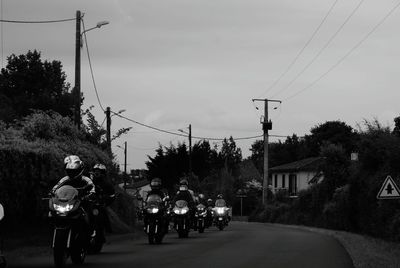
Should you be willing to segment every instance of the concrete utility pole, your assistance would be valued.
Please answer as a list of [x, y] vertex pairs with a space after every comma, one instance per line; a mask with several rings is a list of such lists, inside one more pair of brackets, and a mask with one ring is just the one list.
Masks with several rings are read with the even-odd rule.
[[81, 83], [81, 68], [80, 64], [81, 60], [80, 50], [81, 42], [81, 13], [78, 9], [78, 11], [76, 11], [76, 30], [75, 51], [75, 82], [74, 91], [76, 95], [75, 104], [75, 124], [80, 130], [81, 116], [81, 91], [80, 87]]
[[111, 154], [112, 150], [111, 152], [111, 112], [110, 107], [107, 107], [105, 112], [106, 116], [106, 136], [107, 148], [110, 154]]
[[267, 205], [268, 193], [268, 186], [269, 170], [268, 162], [269, 158], [268, 151], [268, 146], [269, 142], [268, 137], [268, 131], [273, 129], [272, 128], [272, 123], [268, 118], [268, 102], [277, 102], [281, 103], [281, 101], [280, 100], [258, 99], [254, 99], [251, 101], [264, 101], [264, 120], [261, 122], [263, 130], [264, 136], [263, 134], [264, 140], [264, 156], [263, 177], [263, 190], [262, 194], [263, 204], [265, 206]]

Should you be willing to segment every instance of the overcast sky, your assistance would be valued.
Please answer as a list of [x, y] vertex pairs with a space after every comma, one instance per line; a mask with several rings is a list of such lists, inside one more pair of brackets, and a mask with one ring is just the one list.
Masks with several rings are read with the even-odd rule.
[[[231, 136], [238, 137], [261, 135], [260, 117], [263, 113], [263, 103], [257, 103], [258, 111], [252, 103], [251, 98], [270, 98], [283, 100], [281, 105], [270, 104], [269, 114], [273, 122], [273, 130], [269, 133], [277, 135], [308, 134], [312, 127], [329, 120], [341, 120], [354, 127], [364, 119], [376, 118], [385, 125], [393, 126], [393, 118], [399, 115], [400, 51], [400, 10], [397, 10], [364, 41], [356, 46], [387, 14], [399, 2], [392, 0], [274, 0], [70, 0], [66, 1], [48, 0], [2, 0], [2, 18], [9, 20], [49, 20], [74, 18], [77, 10], [83, 11], [86, 29], [93, 27], [97, 22], [107, 20], [110, 24], [87, 33], [89, 47], [95, 79], [102, 104], [115, 111], [126, 109], [123, 115], [143, 123], [173, 132], [191, 125], [193, 136], [222, 138]], [[2, 66], [6, 65], [6, 57], [13, 53], [18, 55], [34, 49], [41, 51], [43, 60], [61, 60], [69, 82], [74, 85], [75, 43], [75, 21], [51, 24], [2, 24]], [[166, 145], [187, 142], [186, 138], [156, 132], [114, 116], [112, 123], [113, 132], [122, 127], [134, 127], [128, 134], [113, 143], [113, 150], [118, 156], [119, 163], [123, 165], [123, 151], [116, 146], [128, 141], [128, 169], [144, 168], [147, 155], [153, 156], [159, 143]], [[94, 113], [100, 123], [105, 118], [96, 98], [90, 72], [86, 50], [82, 50], [82, 91], [85, 97], [84, 108], [94, 105]], [[321, 23], [331, 7], [334, 7], [315, 36], [287, 73], [276, 83]], [[248, 149], [255, 140], [237, 141], [245, 157], [250, 154]], [[340, 64], [332, 68], [344, 55], [348, 55]]]

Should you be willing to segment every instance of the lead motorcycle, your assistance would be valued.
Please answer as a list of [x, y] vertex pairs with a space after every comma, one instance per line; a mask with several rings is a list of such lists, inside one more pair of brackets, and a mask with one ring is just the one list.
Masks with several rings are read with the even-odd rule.
[[188, 202], [184, 200], [177, 200], [174, 205], [172, 212], [173, 212], [174, 226], [178, 234], [179, 238], [187, 238], [190, 230], [191, 225], [190, 216], [190, 210], [188, 206]]
[[[7, 263], [5, 258], [3, 254], [3, 250], [2, 247], [3, 241], [0, 241], [1, 245], [0, 243], [0, 268], [4, 268], [7, 267]], [[2, 205], [0, 203], [0, 222], [4, 217], [4, 209]]]
[[205, 228], [206, 228], [206, 222], [208, 214], [208, 211], [205, 205], [201, 204], [199, 204], [196, 206], [195, 219], [195, 224], [196, 228], [194, 229], [197, 229], [199, 233], [203, 233]]
[[162, 243], [163, 238], [168, 231], [169, 222], [165, 208], [165, 205], [162, 203], [166, 200], [162, 200], [160, 196], [155, 194], [152, 194], [147, 197], [146, 204], [143, 209], [144, 230], [148, 236], [148, 240], [149, 244], [154, 244], [154, 243], [158, 244]]
[[90, 234], [89, 221], [87, 212], [83, 209], [82, 204], [83, 199], [79, 197], [79, 190], [86, 190], [84, 189], [79, 189], [68, 185], [64, 185], [57, 189], [54, 194], [49, 198], [49, 217], [54, 226], [52, 245], [55, 267], [65, 267], [68, 257], [71, 257], [72, 262], [75, 264], [82, 264], [85, 260], [87, 248], [90, 241]]

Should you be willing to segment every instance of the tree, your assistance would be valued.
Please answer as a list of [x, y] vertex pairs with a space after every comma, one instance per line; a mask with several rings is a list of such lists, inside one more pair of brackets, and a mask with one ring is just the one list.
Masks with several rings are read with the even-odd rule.
[[53, 110], [64, 116], [72, 117], [74, 99], [72, 93], [69, 92], [70, 84], [66, 82], [66, 74], [62, 69], [62, 65], [60, 61], [42, 61], [40, 53], [36, 50], [30, 51], [25, 55], [17, 56], [13, 54], [7, 58], [8, 62], [5, 68], [1, 69], [0, 80], [0, 101], [2, 104], [0, 107], [0, 120], [7, 122], [20, 118], [32, 113], [32, 109], [37, 110]]
[[327, 121], [326, 123], [320, 124], [316, 126], [311, 129], [311, 135], [306, 135], [305, 139], [307, 151], [305, 157], [317, 156], [320, 153], [321, 147], [324, 143], [328, 143], [336, 145], [341, 145], [347, 154], [350, 154], [356, 147], [358, 135], [351, 126], [346, 125], [346, 123], [339, 121]]
[[395, 118], [394, 117], [395, 126], [393, 130], [393, 134], [398, 137], [400, 137], [400, 116], [399, 116]]

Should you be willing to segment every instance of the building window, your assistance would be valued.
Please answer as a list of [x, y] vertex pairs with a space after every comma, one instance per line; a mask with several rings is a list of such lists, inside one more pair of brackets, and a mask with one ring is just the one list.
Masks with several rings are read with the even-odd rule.
[[282, 177], [282, 188], [285, 188], [285, 174], [283, 174]]
[[274, 187], [277, 188], [278, 184], [278, 176], [279, 175], [275, 174], [274, 181]]

